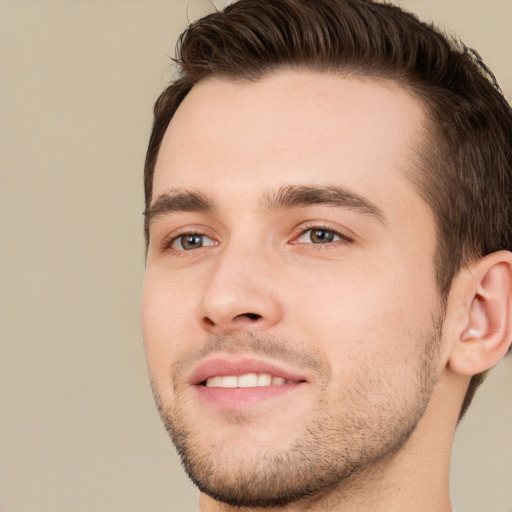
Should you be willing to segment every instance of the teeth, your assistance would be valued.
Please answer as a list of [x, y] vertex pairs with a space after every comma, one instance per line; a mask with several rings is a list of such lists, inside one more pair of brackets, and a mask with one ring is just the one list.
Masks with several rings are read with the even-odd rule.
[[236, 376], [223, 376], [225, 377], [221, 377], [221, 381], [220, 385], [221, 387], [230, 388], [234, 388], [238, 387], [238, 380]]
[[289, 382], [282, 377], [277, 377], [264, 373], [260, 374], [252, 373], [245, 374], [238, 377], [234, 376], [218, 376], [212, 377], [206, 380], [206, 387], [234, 388], [261, 387], [273, 385], [284, 385]]
[[208, 379], [206, 385], [209, 386], [216, 387], [220, 387], [222, 382], [222, 377], [218, 376]]
[[263, 387], [264, 386], [269, 386], [273, 384], [271, 375], [267, 374], [259, 374], [258, 377], [257, 382], [257, 386]]
[[254, 373], [250, 373], [252, 374], [246, 374], [239, 377], [238, 378], [238, 387], [253, 387], [257, 386], [258, 382], [258, 375]]

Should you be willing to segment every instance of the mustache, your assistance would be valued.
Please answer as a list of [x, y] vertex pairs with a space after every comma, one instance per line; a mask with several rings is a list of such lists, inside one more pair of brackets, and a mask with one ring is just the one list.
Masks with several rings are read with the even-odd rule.
[[251, 332], [241, 332], [225, 335], [210, 335], [202, 345], [194, 347], [185, 352], [174, 365], [172, 372], [175, 378], [187, 373], [197, 362], [215, 353], [240, 354], [247, 354], [256, 355], [291, 364], [297, 367], [307, 369], [322, 375], [327, 379], [330, 375], [330, 366], [326, 358], [320, 351], [313, 347], [302, 346], [285, 339], [267, 334]]

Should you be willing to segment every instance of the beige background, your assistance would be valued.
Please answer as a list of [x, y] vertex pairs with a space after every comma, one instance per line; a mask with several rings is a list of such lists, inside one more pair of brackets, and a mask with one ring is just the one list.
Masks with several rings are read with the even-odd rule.
[[[139, 321], [139, 302], [144, 263], [141, 227], [143, 203], [141, 175], [145, 148], [150, 129], [152, 103], [170, 77], [169, 60], [177, 34], [186, 26], [187, 13], [191, 19], [202, 13], [207, 1], [0, 1], [0, 215], [1, 229], [0, 262], [1, 349], [0, 356], [0, 510], [4, 512], [184, 512], [196, 510], [196, 492], [183, 474], [155, 410], [147, 381]], [[512, 512], [512, 358], [507, 359], [490, 377], [458, 434], [453, 463], [453, 497], [460, 512]], [[403, 5], [456, 30], [468, 44], [479, 49], [510, 96], [512, 89], [512, 37], [508, 28], [512, 19], [511, 0], [441, 1], [402, 0]]]

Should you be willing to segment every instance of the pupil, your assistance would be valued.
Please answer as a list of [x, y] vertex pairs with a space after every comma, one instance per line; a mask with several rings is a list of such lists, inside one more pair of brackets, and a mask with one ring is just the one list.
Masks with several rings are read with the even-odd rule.
[[313, 230], [311, 233], [311, 239], [313, 243], [321, 243], [333, 241], [334, 235], [332, 232], [326, 230], [320, 229], [316, 229], [318, 230]]
[[202, 246], [202, 239], [201, 235], [186, 235], [182, 240], [182, 245], [185, 250], [200, 247]]

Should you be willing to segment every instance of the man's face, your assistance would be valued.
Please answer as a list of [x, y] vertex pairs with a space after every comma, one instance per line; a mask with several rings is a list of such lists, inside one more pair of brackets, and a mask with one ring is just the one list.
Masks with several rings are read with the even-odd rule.
[[149, 246], [143, 298], [144, 339], [153, 388], [164, 421], [191, 476], [201, 490], [226, 503], [254, 506], [282, 504], [322, 492], [377, 463], [384, 464], [404, 445], [422, 415], [442, 368], [439, 352], [442, 314], [436, 289], [434, 268], [435, 232], [433, 216], [405, 176], [412, 171], [412, 155], [420, 143], [424, 116], [421, 106], [401, 88], [391, 83], [308, 72], [288, 71], [252, 83], [207, 79], [195, 86], [179, 108], [164, 137], [155, 170]]

